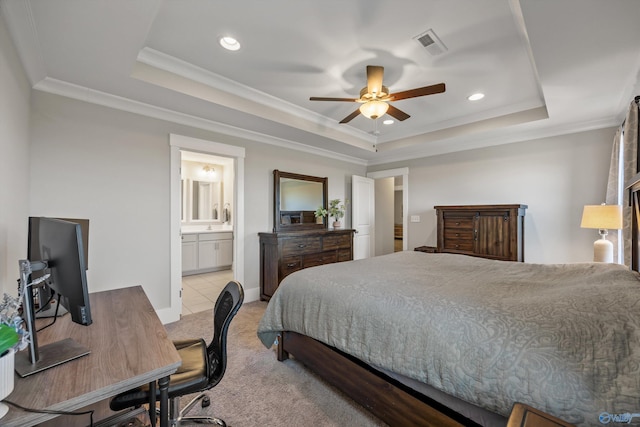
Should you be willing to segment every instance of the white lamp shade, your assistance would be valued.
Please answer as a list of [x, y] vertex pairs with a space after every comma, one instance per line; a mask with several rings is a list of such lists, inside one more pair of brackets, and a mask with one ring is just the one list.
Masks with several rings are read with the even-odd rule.
[[581, 225], [582, 228], [606, 229], [622, 229], [622, 205], [586, 205], [584, 207]]

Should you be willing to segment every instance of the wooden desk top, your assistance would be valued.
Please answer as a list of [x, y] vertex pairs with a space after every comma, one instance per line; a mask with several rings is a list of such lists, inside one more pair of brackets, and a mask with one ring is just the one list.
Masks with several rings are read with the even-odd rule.
[[[6, 399], [26, 407], [39, 409], [72, 411], [113, 396], [118, 393], [153, 381], [171, 374], [180, 366], [181, 360], [141, 286], [89, 294], [93, 323], [89, 327], [73, 323], [69, 315], [58, 318], [54, 325], [38, 333], [38, 343], [42, 345], [70, 337], [92, 350], [88, 355], [25, 378], [15, 377], [15, 389]], [[55, 417], [55, 415], [30, 413], [10, 407], [9, 412], [0, 420], [3, 426], [31, 426]], [[44, 319], [45, 324], [51, 319]]]

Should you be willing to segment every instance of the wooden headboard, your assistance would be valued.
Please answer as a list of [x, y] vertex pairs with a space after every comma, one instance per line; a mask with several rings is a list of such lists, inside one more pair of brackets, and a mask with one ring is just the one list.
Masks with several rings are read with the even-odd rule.
[[632, 209], [631, 240], [631, 269], [635, 271], [640, 271], [640, 173], [638, 173], [629, 182], [626, 187], [630, 193], [629, 195], [630, 205]]

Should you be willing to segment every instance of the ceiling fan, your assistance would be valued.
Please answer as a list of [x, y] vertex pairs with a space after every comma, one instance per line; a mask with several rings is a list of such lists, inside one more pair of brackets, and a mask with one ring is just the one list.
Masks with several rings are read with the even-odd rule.
[[388, 103], [391, 102], [411, 98], [441, 93], [445, 91], [445, 84], [441, 83], [434, 85], [417, 88], [395, 93], [389, 93], [389, 89], [382, 84], [384, 72], [384, 67], [380, 66], [372, 66], [370, 65], [366, 67], [367, 71], [367, 86], [360, 90], [360, 98], [309, 97], [311, 101], [333, 101], [356, 102], [363, 104], [358, 109], [339, 122], [342, 124], [347, 123], [360, 114], [371, 119], [376, 119], [386, 113], [400, 121], [405, 120], [411, 116]]

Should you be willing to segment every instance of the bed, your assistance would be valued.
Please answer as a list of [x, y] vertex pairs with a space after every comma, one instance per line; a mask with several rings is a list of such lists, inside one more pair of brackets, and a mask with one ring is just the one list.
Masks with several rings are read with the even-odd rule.
[[[515, 402], [520, 402], [576, 425], [602, 425], [599, 417], [640, 412], [640, 274], [622, 265], [594, 263], [543, 265], [491, 260], [461, 255], [406, 251], [379, 257], [304, 269], [285, 278], [271, 300], [258, 328], [258, 336], [267, 348], [277, 342], [280, 361], [292, 355], [390, 425], [458, 426], [463, 425], [504, 426]], [[633, 267], [637, 270], [638, 244], [634, 244]], [[637, 241], [637, 205], [635, 209], [633, 238]]]

